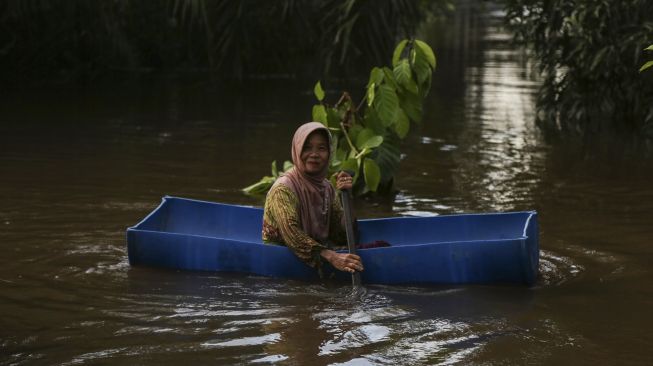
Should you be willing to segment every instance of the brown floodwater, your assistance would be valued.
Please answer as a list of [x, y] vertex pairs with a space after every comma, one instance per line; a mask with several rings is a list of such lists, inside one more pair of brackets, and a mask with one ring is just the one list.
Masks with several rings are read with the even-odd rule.
[[268, 174], [271, 161], [289, 159], [290, 137], [299, 122], [309, 119], [312, 83], [260, 80], [241, 86], [214, 86], [180, 77], [145, 77], [138, 81], [105, 83], [88, 89], [42, 89], [2, 94], [0, 116], [0, 365], [141, 364], [145, 365], [212, 364], [388, 365], [403, 364], [650, 364], [653, 320], [653, 165], [649, 158], [615, 147], [580, 148], [545, 140], [533, 123], [537, 80], [531, 77], [529, 60], [509, 43], [509, 37], [491, 15], [480, 20], [463, 14], [454, 20], [451, 41], [434, 44], [440, 60], [421, 126], [415, 126], [402, 149], [404, 153], [395, 197], [355, 202], [358, 217], [447, 214], [535, 209], [539, 212], [541, 248], [540, 276], [536, 286], [369, 286], [354, 294], [346, 283], [309, 283], [236, 274], [186, 272], [128, 266], [125, 229], [139, 221], [167, 195], [258, 206], [262, 199], [244, 196], [239, 189]]

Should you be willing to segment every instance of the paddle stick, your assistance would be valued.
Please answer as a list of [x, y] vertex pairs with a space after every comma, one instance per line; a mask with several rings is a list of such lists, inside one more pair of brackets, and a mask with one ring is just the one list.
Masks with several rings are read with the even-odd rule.
[[[351, 203], [351, 193], [349, 189], [345, 190], [342, 190], [341, 195], [342, 203], [344, 211], [345, 219], [345, 227], [346, 231], [347, 239], [348, 250], [350, 254], [356, 254], [355, 239], [352, 216]], [[352, 273], [352, 285], [355, 287], [361, 286], [361, 282], [360, 273], [356, 271]], [[351, 176], [353, 176], [352, 172], [345, 171]]]

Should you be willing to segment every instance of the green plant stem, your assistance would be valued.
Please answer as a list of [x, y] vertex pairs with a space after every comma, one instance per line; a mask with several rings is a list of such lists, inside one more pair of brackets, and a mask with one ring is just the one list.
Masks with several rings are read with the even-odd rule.
[[342, 131], [350, 147], [355, 154], [358, 155], [359, 153], [356, 148], [353, 144], [346, 130], [343, 122], [341, 122], [340, 125]]
[[363, 104], [367, 99], [367, 92], [365, 96], [365, 97], [362, 98], [362, 99], [356, 108], [355, 113], [356, 113], [362, 108]]

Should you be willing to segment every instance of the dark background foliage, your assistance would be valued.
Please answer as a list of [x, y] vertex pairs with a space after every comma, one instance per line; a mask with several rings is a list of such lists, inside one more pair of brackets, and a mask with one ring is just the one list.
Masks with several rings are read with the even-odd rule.
[[647, 0], [608, 1], [542, 0], [536, 1], [506, 0], [507, 19], [519, 42], [530, 45], [544, 79], [538, 98], [538, 123], [546, 130], [556, 134], [589, 136], [607, 133], [623, 133], [653, 138], [653, 80], [648, 73], [638, 73], [639, 69], [649, 56], [643, 49], [653, 41], [653, 1]]
[[213, 77], [227, 78], [307, 76], [314, 80], [326, 73], [338, 76], [364, 71], [365, 76], [371, 66], [387, 63], [389, 54], [400, 39], [413, 37], [417, 26], [429, 10], [441, 11], [444, 1], [394, 0], [283, 0], [279, 1], [247, 0], [90, 1], [86, 0], [4, 0], [0, 6], [0, 63], [2, 80], [18, 82], [50, 80], [83, 82], [97, 78], [113, 71], [147, 71], [156, 70], [194, 72], [210, 72]]
[[[4, 88], [53, 82], [83, 85], [104, 78], [152, 72], [193, 73], [205, 79], [290, 78], [313, 81], [327, 77], [366, 78], [372, 66], [388, 64], [388, 57], [399, 40], [414, 37], [423, 19], [445, 14], [450, 6], [461, 2], [446, 0], [214, 0], [172, 0], [150, 1], [108, 0], [5, 0], [0, 2], [0, 81]], [[588, 137], [600, 134], [638, 136], [653, 139], [653, 71], [638, 72], [641, 65], [653, 56], [642, 49], [653, 43], [653, 0], [608, 1], [604, 0], [503, 0], [507, 21], [519, 43], [528, 45], [539, 65], [543, 82], [538, 97], [538, 124], [553, 135], [574, 135]]]

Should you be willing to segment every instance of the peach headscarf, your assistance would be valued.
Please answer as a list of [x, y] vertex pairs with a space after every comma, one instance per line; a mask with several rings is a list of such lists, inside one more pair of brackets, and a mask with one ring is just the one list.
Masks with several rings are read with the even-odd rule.
[[[324, 125], [318, 122], [309, 122], [301, 126], [296, 130], [292, 142], [291, 154], [294, 167], [276, 180], [275, 184], [283, 184], [289, 187], [296, 195], [299, 201], [299, 214], [301, 227], [310, 237], [321, 243], [325, 243], [329, 233], [329, 219], [331, 202], [335, 194], [335, 190], [326, 178], [328, 174], [329, 163], [320, 174], [316, 175], [308, 175], [301, 159], [301, 153], [306, 140], [311, 133], [320, 130], [324, 131], [328, 138], [330, 148], [332, 140], [330, 132]], [[331, 158], [330, 150], [329, 162]]]

